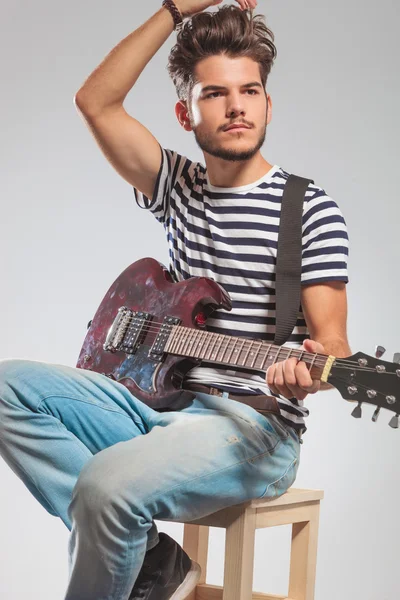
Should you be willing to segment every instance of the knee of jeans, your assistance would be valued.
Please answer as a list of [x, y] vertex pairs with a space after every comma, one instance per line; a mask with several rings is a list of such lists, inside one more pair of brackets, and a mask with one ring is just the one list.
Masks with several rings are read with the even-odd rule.
[[[77, 525], [89, 527], [91, 522], [101, 529], [115, 529], [130, 527], [133, 519], [144, 516], [139, 497], [129, 492], [128, 485], [131, 478], [126, 476], [119, 470], [117, 465], [106, 459], [107, 448], [91, 458], [81, 471], [72, 493], [72, 499], [68, 511], [71, 520]], [[151, 519], [151, 515], [146, 515], [145, 520]]]
[[8, 408], [20, 404], [20, 400], [19, 396], [16, 392], [17, 382], [22, 382], [23, 378], [23, 374], [26, 370], [26, 368], [32, 361], [21, 359], [0, 359], [0, 411], [2, 411], [4, 419]]
[[28, 360], [22, 359], [0, 359], [0, 383], [8, 383], [15, 378], [20, 370], [26, 368], [24, 367], [32, 362]]

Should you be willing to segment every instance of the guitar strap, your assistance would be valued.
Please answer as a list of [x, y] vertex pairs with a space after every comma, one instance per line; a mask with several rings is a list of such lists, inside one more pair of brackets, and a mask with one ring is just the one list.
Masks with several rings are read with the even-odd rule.
[[302, 237], [302, 219], [304, 199], [309, 184], [315, 181], [290, 174], [283, 192], [278, 239], [276, 274], [276, 330], [274, 344], [283, 345], [289, 338], [296, 324], [300, 307], [301, 299]]

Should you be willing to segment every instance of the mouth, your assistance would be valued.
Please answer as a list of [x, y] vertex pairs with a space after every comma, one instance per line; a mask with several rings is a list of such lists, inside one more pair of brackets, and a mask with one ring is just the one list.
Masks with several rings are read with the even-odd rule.
[[249, 130], [250, 128], [246, 126], [234, 126], [224, 130], [225, 132], [240, 131]]

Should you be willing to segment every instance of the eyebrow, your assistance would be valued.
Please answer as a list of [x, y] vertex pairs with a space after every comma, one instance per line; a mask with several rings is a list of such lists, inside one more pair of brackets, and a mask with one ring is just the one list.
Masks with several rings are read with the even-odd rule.
[[[208, 91], [214, 90], [223, 91], [227, 91], [227, 88], [223, 86], [215, 85], [208, 85], [203, 88], [201, 93], [203, 94], [207, 92]], [[243, 88], [258, 87], [262, 88], [262, 86], [259, 82], [255, 81], [257, 82], [252, 82], [244, 84], [241, 87]]]

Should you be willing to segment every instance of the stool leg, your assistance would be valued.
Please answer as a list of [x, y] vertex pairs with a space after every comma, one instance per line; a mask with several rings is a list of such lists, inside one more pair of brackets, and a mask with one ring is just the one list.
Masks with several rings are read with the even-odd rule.
[[316, 570], [319, 515], [320, 502], [318, 502], [309, 507], [310, 517], [309, 521], [297, 523], [293, 523], [292, 530], [291, 558], [290, 568], [289, 591], [289, 597], [294, 600], [314, 600]]
[[225, 565], [224, 574], [224, 583], [222, 600], [252, 600], [253, 569], [254, 567], [254, 551], [256, 520], [256, 509], [246, 508], [238, 516], [226, 529]]
[[[209, 526], [201, 526], [190, 524], [184, 524], [183, 550], [190, 556], [190, 558], [199, 564], [201, 568], [201, 575], [197, 585], [206, 583], [207, 566], [209, 535]], [[187, 598], [186, 600], [196, 600], [196, 588]]]

